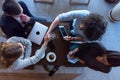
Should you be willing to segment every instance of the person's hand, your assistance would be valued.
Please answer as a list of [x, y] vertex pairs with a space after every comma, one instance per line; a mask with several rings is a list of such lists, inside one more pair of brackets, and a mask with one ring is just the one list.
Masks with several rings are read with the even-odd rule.
[[44, 45], [47, 46], [48, 42], [51, 40], [50, 35], [51, 34], [46, 33], [46, 34], [44, 38]]
[[45, 38], [51, 39], [51, 34], [50, 33], [46, 33]]
[[24, 22], [29, 22], [30, 21], [30, 17], [25, 14], [21, 14], [20, 18], [21, 16], [21, 21]]
[[73, 51], [69, 51], [68, 54], [72, 60], [73, 58], [74, 60], [74, 55], [73, 57], [74, 52]]
[[67, 37], [64, 37], [64, 40], [68, 41], [73, 40], [73, 37], [69, 36], [65, 36]]
[[51, 39], [52, 38], [44, 37], [44, 43], [48, 43]]

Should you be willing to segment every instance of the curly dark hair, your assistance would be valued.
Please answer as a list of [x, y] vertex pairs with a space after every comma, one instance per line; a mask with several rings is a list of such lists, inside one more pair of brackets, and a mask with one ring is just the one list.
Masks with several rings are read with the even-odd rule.
[[104, 17], [100, 15], [95, 13], [91, 13], [90, 15], [85, 18], [82, 22], [85, 27], [84, 33], [87, 39], [93, 41], [91, 40], [96, 40], [100, 38], [102, 34], [103, 35], [105, 33], [107, 25], [107, 23], [104, 19]]

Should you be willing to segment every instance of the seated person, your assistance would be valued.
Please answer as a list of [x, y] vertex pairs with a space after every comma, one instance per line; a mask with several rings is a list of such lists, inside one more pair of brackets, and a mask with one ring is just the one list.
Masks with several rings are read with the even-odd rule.
[[69, 36], [65, 38], [64, 39], [68, 41], [72, 40], [83, 41], [92, 41], [97, 40], [103, 35], [106, 30], [106, 26], [107, 26], [105, 21], [103, 17], [103, 16], [100, 15], [96, 13], [92, 13], [86, 10], [75, 10], [73, 11], [68, 12], [64, 13], [63, 13], [57, 16], [50, 26], [50, 27], [46, 35], [46, 37], [50, 37], [52, 35], [50, 35], [54, 28], [58, 26], [56, 25], [59, 25], [60, 22], [67, 21], [71, 21], [72, 19], [73, 23], [73, 30], [70, 31], [70, 34], [73, 36]]
[[119, 59], [120, 61], [120, 52], [115, 51], [107, 50], [102, 46], [99, 44], [95, 42], [93, 43], [87, 43], [81, 44], [79, 48], [74, 49], [74, 50], [69, 52], [68, 55], [72, 58], [70, 59], [74, 59], [77, 58], [80, 63], [84, 64], [88, 67], [93, 69], [99, 71], [106, 73], [110, 72], [111, 68], [111, 67], [120, 66]]
[[27, 32], [29, 28], [28, 26], [33, 26], [33, 25], [35, 22], [36, 21], [42, 22], [47, 21], [45, 18], [40, 17], [38, 18], [39, 17], [34, 17], [30, 12], [27, 7], [25, 3], [21, 1], [17, 2], [16, 0], [5, 0], [5, 1], [2, 6], [2, 8], [4, 12], [1, 18], [0, 25], [2, 29], [2, 30], [5, 34], [7, 37], [16, 36], [23, 37], [27, 37], [28, 33], [27, 35]]
[[[115, 51], [107, 50], [100, 44], [95, 42], [91, 43], [84, 43], [82, 44], [77, 48], [69, 52], [68, 55], [69, 56], [71, 60], [77, 59], [80, 63], [81, 64], [82, 64], [92, 69], [106, 73], [109, 73], [110, 72], [112, 67], [120, 66], [120, 61], [119, 63], [120, 59], [120, 52]], [[54, 68], [49, 72], [49, 76], [51, 76], [58, 70], [60, 66], [54, 66]]]
[[27, 39], [20, 37], [13, 37], [9, 38], [6, 42], [7, 43], [2, 43], [1, 41], [0, 48], [0, 55], [1, 53], [0, 60], [0, 67], [3, 68], [7, 68], [13, 70], [17, 70], [22, 69], [28, 66], [35, 64], [39, 61], [45, 56], [45, 52], [47, 45], [49, 41], [49, 39], [47, 38], [44, 39], [44, 43], [43, 43], [41, 48], [37, 50], [36, 49], [35, 55], [34, 55], [30, 57], [31, 53], [31, 49], [32, 51], [31, 46], [32, 46], [31, 42]]

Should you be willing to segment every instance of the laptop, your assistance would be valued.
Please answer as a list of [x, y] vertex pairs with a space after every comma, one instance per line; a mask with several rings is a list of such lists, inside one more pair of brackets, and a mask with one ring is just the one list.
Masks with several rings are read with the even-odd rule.
[[48, 27], [38, 22], [34, 22], [36, 23], [34, 24], [32, 29], [29, 35], [28, 34], [28, 39], [32, 42], [37, 44], [40, 45], [47, 31]]

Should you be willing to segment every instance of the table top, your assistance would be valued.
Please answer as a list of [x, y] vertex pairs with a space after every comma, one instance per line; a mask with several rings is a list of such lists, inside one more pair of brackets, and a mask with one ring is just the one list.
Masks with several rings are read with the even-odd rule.
[[[54, 32], [57, 37], [53, 40], [49, 42], [51, 43], [49, 43], [47, 48], [45, 57], [36, 64], [47, 65], [51, 65], [66, 66], [74, 66], [72, 67], [77, 66], [85, 66], [83, 65], [78, 62], [75, 64], [69, 63], [67, 59], [67, 55], [69, 51], [70, 43], [66, 41], [63, 39], [61, 34], [58, 28], [56, 28], [53, 32], [53, 34]], [[56, 61], [54, 62], [48, 62], [46, 58], [46, 56], [48, 52], [54, 52], [56, 55]], [[39, 48], [40, 48], [40, 46], [36, 44], [33, 43], [33, 47], [32, 45], [33, 48], [32, 53], [34, 54], [35, 51]], [[49, 27], [50, 23], [42, 23], [45, 25]]]

